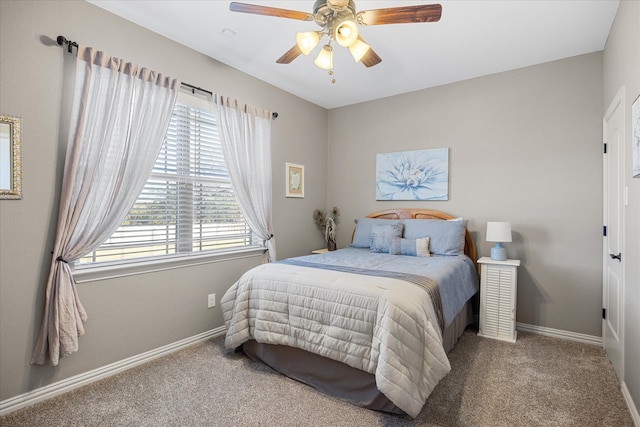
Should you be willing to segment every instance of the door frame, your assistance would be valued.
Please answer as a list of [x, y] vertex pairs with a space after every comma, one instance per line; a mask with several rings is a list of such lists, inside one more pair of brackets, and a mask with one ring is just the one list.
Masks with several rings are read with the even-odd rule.
[[[620, 381], [624, 378], [624, 340], [625, 318], [624, 302], [625, 288], [625, 249], [626, 245], [625, 238], [625, 224], [626, 220], [625, 203], [625, 183], [624, 179], [627, 154], [626, 142], [625, 87], [621, 86], [611, 102], [603, 118], [603, 144], [608, 143], [608, 121], [619, 107], [621, 112], [621, 123], [619, 147], [622, 159], [620, 166], [623, 179], [619, 182], [620, 208], [620, 249], [622, 253], [620, 283], [619, 291], [622, 299], [619, 309], [619, 358], [616, 362], [620, 372], [615, 371]], [[609, 310], [607, 279], [607, 272], [609, 257], [607, 238], [603, 232], [602, 261], [602, 281], [603, 309]], [[603, 225], [607, 227], [609, 221], [607, 207], [607, 203], [609, 199], [608, 188], [609, 180], [607, 154], [603, 151]], [[609, 360], [610, 356], [606, 346], [607, 319], [603, 315], [602, 324], [602, 345]]]

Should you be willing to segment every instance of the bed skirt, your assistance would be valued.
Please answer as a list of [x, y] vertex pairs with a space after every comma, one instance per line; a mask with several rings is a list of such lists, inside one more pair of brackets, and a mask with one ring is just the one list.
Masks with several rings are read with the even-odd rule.
[[[261, 361], [275, 370], [291, 378], [309, 385], [322, 392], [347, 401], [359, 406], [374, 410], [392, 413], [405, 414], [383, 394], [376, 388], [375, 375], [349, 366], [343, 363], [292, 347], [260, 343], [252, 340], [243, 344], [242, 349], [252, 359]], [[443, 345], [447, 353], [451, 351], [468, 325], [473, 324], [473, 313], [471, 300], [469, 301], [445, 330], [443, 336]]]

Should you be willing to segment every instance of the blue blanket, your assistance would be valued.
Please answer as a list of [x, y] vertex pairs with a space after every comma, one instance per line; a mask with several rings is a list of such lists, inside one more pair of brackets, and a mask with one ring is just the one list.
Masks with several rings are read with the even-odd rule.
[[[428, 278], [436, 282], [440, 297], [444, 328], [448, 327], [458, 313], [470, 298], [477, 293], [479, 288], [477, 272], [474, 263], [466, 255], [421, 257], [397, 255], [391, 255], [384, 253], [371, 253], [368, 248], [355, 248], [350, 247], [324, 253], [291, 258], [285, 261], [289, 263], [321, 265], [325, 268], [331, 268], [344, 267], [363, 271], [386, 272], [382, 274], [399, 274], [405, 277], [413, 277]], [[438, 305], [434, 300], [434, 308], [438, 311]]]

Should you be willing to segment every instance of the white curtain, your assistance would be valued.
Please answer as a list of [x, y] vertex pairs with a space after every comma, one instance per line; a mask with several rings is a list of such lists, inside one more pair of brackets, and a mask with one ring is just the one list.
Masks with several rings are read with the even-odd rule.
[[215, 100], [223, 152], [229, 171], [233, 189], [246, 220], [251, 229], [258, 237], [264, 241], [267, 248], [264, 261], [271, 262], [276, 260], [276, 249], [272, 223], [272, 186], [271, 163], [271, 112], [244, 104], [228, 97], [216, 96]]
[[179, 87], [179, 81], [87, 47], [79, 46], [74, 98], [61, 193], [52, 262], [46, 289], [45, 311], [31, 363], [57, 365], [60, 357], [70, 354], [78, 350], [78, 337], [84, 333], [83, 323], [88, 317], [79, 299], [69, 263], [91, 252], [107, 239], [119, 226], [137, 198], [150, 173], [163, 142]]

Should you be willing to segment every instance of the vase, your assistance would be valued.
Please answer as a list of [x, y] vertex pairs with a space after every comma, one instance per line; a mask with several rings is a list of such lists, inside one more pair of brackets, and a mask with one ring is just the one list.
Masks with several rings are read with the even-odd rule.
[[337, 248], [336, 241], [331, 239], [328, 239], [327, 242], [327, 247], [329, 251], [335, 251]]

